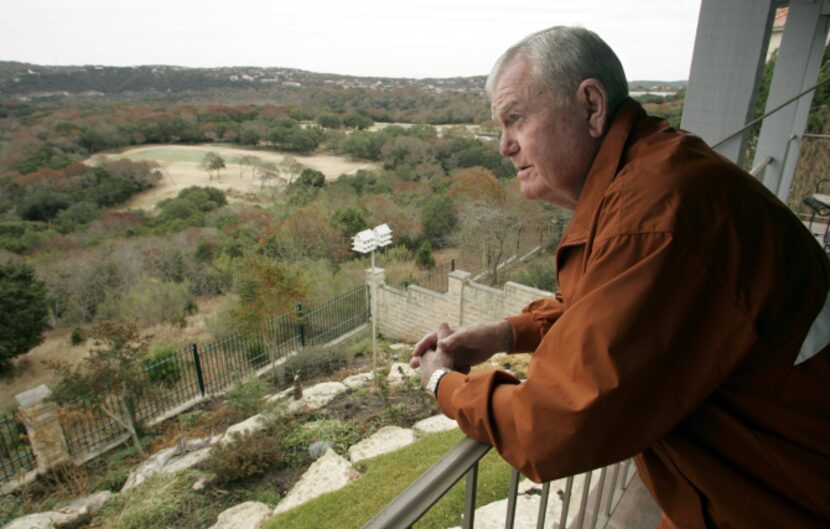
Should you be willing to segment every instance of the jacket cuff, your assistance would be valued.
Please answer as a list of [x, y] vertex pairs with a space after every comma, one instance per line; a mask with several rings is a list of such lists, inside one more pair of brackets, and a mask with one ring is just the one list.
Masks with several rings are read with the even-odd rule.
[[506, 318], [513, 331], [513, 353], [531, 352], [535, 350], [540, 342], [541, 338], [539, 327], [532, 313], [527, 312], [519, 315]]
[[442, 376], [438, 386], [437, 401], [441, 412], [451, 419], [455, 419], [455, 412], [451, 404], [452, 396], [458, 388], [468, 381], [468, 375], [455, 371], [451, 371]]

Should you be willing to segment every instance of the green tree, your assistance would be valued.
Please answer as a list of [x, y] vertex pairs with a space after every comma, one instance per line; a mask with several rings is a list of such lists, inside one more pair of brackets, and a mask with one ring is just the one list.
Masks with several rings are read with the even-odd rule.
[[351, 207], [337, 210], [331, 216], [331, 225], [340, 229], [344, 239], [349, 240], [357, 233], [368, 228], [367, 212], [358, 208]]
[[0, 265], [0, 373], [7, 371], [11, 365], [12, 358], [23, 353], [42, 342], [42, 333], [47, 327], [47, 310], [46, 289], [43, 283], [36, 279], [32, 268], [24, 263], [10, 262]]
[[343, 118], [343, 124], [349, 127], [354, 128], [359, 130], [363, 130], [368, 128], [372, 126], [374, 122], [371, 118], [363, 114], [358, 113], [354, 113], [348, 115]]
[[88, 357], [81, 363], [73, 367], [63, 363], [56, 363], [49, 366], [62, 376], [55, 392], [55, 398], [58, 402], [71, 404], [87, 410], [100, 410], [128, 431], [139, 454], [145, 455], [138, 438], [136, 413], [139, 401], [153, 388], [153, 384], [143, 371], [143, 361], [148, 349], [147, 339], [139, 334], [132, 323], [104, 321], [94, 326], [89, 333], [95, 343]]
[[432, 246], [437, 248], [444, 245], [455, 228], [458, 221], [457, 215], [452, 201], [447, 195], [436, 195], [427, 200], [421, 212], [421, 217], [423, 228], [425, 238], [431, 242]]
[[315, 187], [320, 188], [325, 186], [325, 175], [321, 171], [311, 168], [304, 168], [296, 182], [297, 186], [308, 187]]
[[281, 262], [270, 259], [247, 259], [235, 281], [235, 288], [239, 296], [238, 304], [231, 311], [231, 315], [238, 329], [250, 336], [259, 335], [271, 317], [287, 312], [306, 296], [307, 286], [302, 280], [297, 272]]
[[436, 264], [436, 262], [431, 250], [431, 246], [429, 241], [425, 241], [418, 250], [415, 260], [418, 267], [425, 270], [430, 270], [434, 268]]
[[338, 129], [342, 127], [342, 121], [340, 117], [336, 115], [332, 114], [322, 114], [316, 120], [318, 124], [322, 127], [330, 129]]

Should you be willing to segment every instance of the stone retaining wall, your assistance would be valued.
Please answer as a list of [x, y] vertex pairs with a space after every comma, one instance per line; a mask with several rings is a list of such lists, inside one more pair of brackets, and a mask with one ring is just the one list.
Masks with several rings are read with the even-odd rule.
[[462, 325], [488, 322], [519, 313], [522, 308], [534, 300], [546, 297], [553, 297], [553, 293], [510, 282], [500, 289], [472, 282], [470, 273], [460, 270], [449, 273], [448, 293], [442, 294], [414, 285], [402, 289], [386, 285], [383, 269], [375, 268], [366, 270], [366, 278], [371, 290], [377, 297], [378, 331], [382, 335], [405, 341], [416, 341], [426, 333], [436, 329], [442, 321], [454, 325]]

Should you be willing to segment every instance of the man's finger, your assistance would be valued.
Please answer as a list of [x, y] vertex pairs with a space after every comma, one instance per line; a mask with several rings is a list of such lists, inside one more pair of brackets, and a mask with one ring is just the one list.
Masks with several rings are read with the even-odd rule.
[[413, 350], [412, 355], [414, 357], [422, 356], [426, 352], [436, 347], [438, 338], [437, 333], [433, 332], [426, 335], [418, 342]]
[[437, 334], [437, 338], [440, 342], [440, 340], [447, 337], [451, 335], [451, 331], [449, 325], [446, 323], [442, 322], [439, 326]]

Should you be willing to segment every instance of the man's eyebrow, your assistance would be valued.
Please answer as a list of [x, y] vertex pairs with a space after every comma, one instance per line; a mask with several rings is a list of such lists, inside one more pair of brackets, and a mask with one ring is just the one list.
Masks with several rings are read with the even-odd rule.
[[507, 114], [513, 110], [519, 105], [519, 101], [515, 99], [511, 99], [504, 105], [496, 109], [494, 117], [498, 118], [503, 116]]

